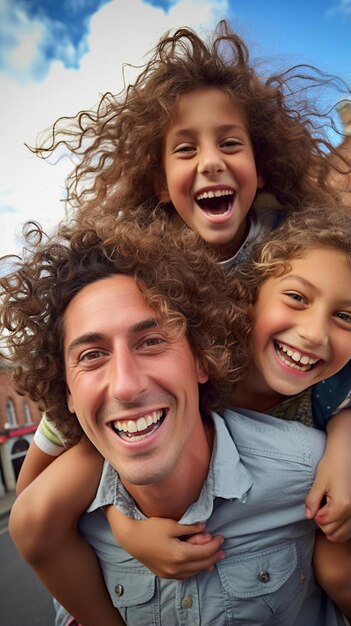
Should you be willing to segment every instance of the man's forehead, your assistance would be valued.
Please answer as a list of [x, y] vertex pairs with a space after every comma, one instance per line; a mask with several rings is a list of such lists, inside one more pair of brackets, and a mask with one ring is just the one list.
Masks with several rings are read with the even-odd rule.
[[69, 303], [64, 314], [64, 333], [65, 339], [74, 340], [73, 335], [83, 332], [100, 332], [100, 328], [111, 329], [120, 325], [128, 332], [138, 332], [150, 327], [158, 325], [158, 313], [149, 306], [134, 277], [121, 274], [115, 274], [90, 283], [82, 288]]

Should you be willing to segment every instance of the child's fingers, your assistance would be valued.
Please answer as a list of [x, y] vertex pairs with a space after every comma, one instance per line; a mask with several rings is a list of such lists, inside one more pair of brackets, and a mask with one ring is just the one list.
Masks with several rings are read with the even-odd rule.
[[197, 545], [195, 546], [186, 542], [184, 546], [186, 550], [183, 556], [185, 559], [181, 567], [178, 565], [175, 578], [180, 579], [184, 579], [195, 575], [202, 571], [211, 571], [216, 563], [225, 557], [224, 551], [219, 549], [223, 541], [223, 537], [214, 537], [209, 545], [209, 543], [202, 546]]
[[203, 533], [205, 527], [205, 523], [201, 522], [191, 525], [187, 525], [181, 524], [172, 520], [167, 520], [170, 524], [169, 528], [171, 531], [171, 524], [172, 526], [172, 534], [179, 537], [198, 534]]
[[336, 542], [345, 542], [351, 540], [351, 526], [350, 522], [345, 523], [335, 522], [329, 522], [331, 523], [318, 524], [319, 527], [325, 535], [329, 541]]
[[224, 540], [222, 536], [219, 535], [214, 537], [210, 536], [210, 539], [205, 542], [201, 543], [192, 543], [189, 541], [182, 542], [180, 549], [181, 553], [181, 557], [184, 561], [196, 561], [205, 560], [211, 557], [218, 551]]
[[187, 543], [194, 545], [203, 545], [207, 543], [212, 540], [212, 535], [209, 533], [197, 533], [197, 534], [189, 536], [186, 540]]
[[305, 515], [307, 519], [313, 519], [317, 512], [320, 506], [324, 496], [324, 490], [320, 488], [316, 481], [312, 486], [308, 494], [305, 499]]

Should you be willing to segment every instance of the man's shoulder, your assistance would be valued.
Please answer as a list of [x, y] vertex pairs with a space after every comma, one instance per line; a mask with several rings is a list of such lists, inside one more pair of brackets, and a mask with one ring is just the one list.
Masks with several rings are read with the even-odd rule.
[[239, 408], [225, 411], [222, 415], [228, 430], [240, 454], [258, 454], [279, 458], [297, 459], [296, 461], [315, 465], [316, 460], [323, 454], [325, 443], [325, 434], [312, 428], [307, 427], [299, 422], [283, 420], [264, 413]]

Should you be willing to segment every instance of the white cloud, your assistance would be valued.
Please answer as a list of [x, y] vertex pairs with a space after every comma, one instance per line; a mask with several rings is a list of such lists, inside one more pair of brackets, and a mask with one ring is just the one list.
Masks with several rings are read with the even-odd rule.
[[2, 39], [1, 54], [0, 59], [2, 72], [5, 72], [18, 80], [25, 80], [32, 77], [33, 70], [38, 69], [42, 66], [44, 61], [40, 46], [45, 36], [45, 26], [42, 21], [35, 19], [29, 19], [24, 11], [18, 6], [10, 3], [10, 0], [2, 0], [0, 8], [1, 35]]
[[351, 0], [339, 0], [337, 4], [326, 11], [326, 15], [327, 17], [331, 17], [336, 15], [340, 15], [348, 19], [351, 15]]
[[[0, 125], [1, 150], [0, 159], [1, 180], [6, 183], [6, 197], [1, 195], [4, 190], [0, 188], [0, 211], [3, 198], [0, 254], [12, 253], [19, 247], [15, 235], [21, 233], [21, 224], [28, 219], [36, 219], [48, 230], [64, 216], [64, 180], [71, 167], [67, 160], [51, 165], [34, 156], [25, 148], [24, 143], [35, 144], [39, 132], [49, 127], [61, 115], [75, 115], [79, 110], [94, 106], [102, 93], [109, 90], [117, 93], [122, 87], [122, 63], [143, 63], [147, 54], [166, 30], [186, 25], [199, 30], [205, 29], [212, 30], [218, 20], [226, 15], [228, 4], [225, 0], [181, 0], [166, 13], [139, 0], [114, 0], [101, 8], [92, 19], [89, 40], [89, 52], [82, 57], [80, 71], [65, 68], [60, 61], [53, 62], [49, 73], [42, 82], [19, 83], [8, 76], [0, 75], [0, 86], [2, 95]], [[5, 211], [6, 207], [13, 207], [17, 212]]]

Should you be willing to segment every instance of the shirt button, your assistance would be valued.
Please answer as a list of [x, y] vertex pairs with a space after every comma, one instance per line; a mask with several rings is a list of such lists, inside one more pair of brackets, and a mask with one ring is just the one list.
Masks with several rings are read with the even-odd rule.
[[268, 583], [270, 580], [270, 576], [269, 572], [265, 571], [261, 571], [258, 576], [260, 582], [264, 583]]
[[115, 594], [119, 597], [123, 595], [124, 591], [124, 589], [122, 585], [119, 584], [115, 586], [114, 590]]
[[192, 605], [192, 598], [188, 596], [185, 596], [182, 600], [182, 607], [185, 608], [190, 608]]

